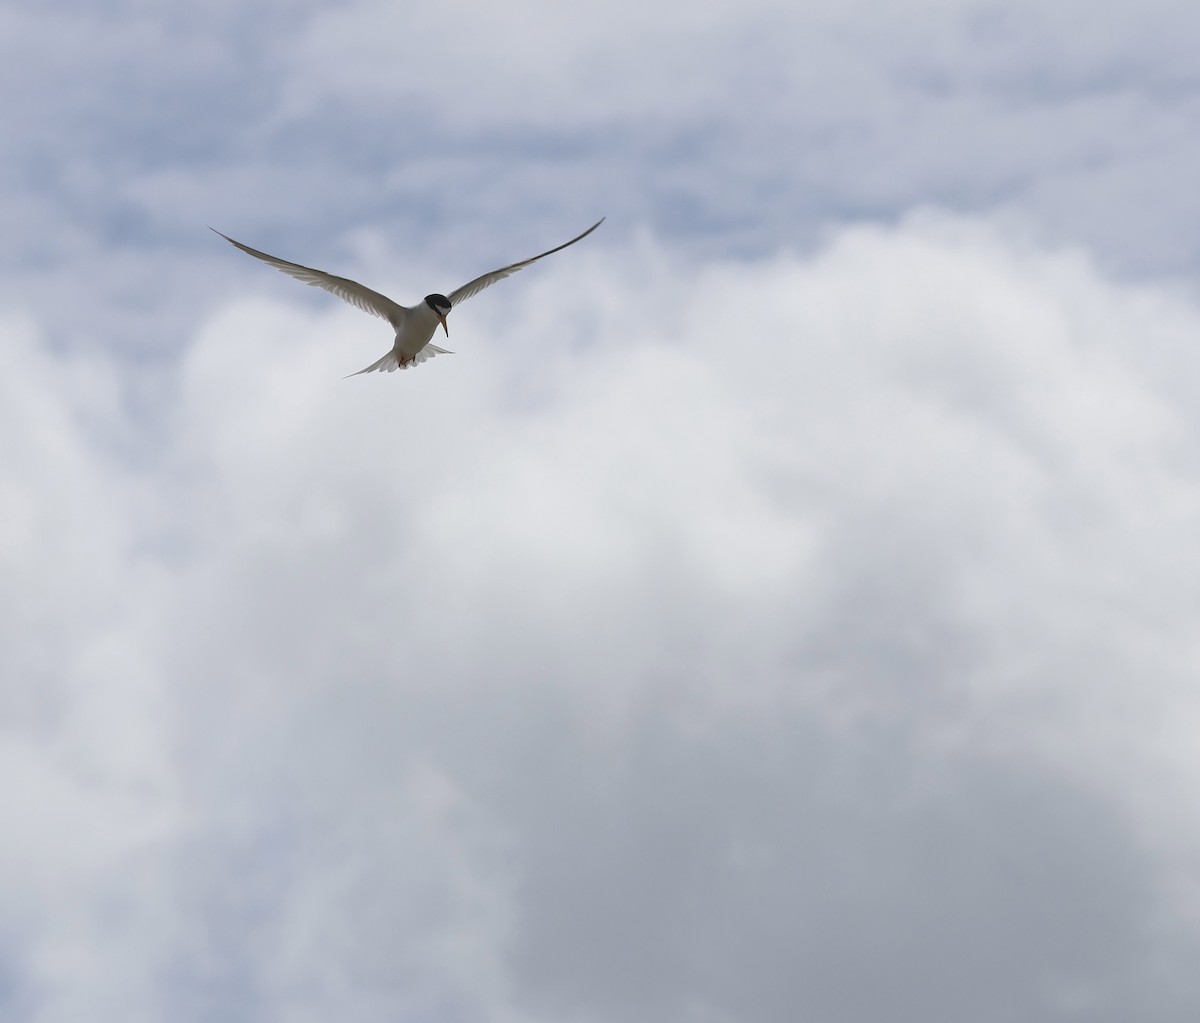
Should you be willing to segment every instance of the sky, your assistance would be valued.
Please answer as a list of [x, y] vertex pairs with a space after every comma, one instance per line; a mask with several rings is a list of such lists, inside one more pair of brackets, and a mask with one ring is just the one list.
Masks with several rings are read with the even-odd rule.
[[[16, 1022], [632, 1023], [1192, 1021], [1200, 1010], [1200, 286], [1200, 79], [1194, 53], [1200, 10], [1187, 2], [764, 0], [589, 4], [270, 0], [190, 5], [62, 0], [0, 12], [0, 821], [0, 1017]], [[206, 228], [411, 302], [571, 238], [603, 215], [596, 234], [455, 308], [445, 355], [405, 373], [342, 379], [388, 350], [388, 326], [245, 257]]]

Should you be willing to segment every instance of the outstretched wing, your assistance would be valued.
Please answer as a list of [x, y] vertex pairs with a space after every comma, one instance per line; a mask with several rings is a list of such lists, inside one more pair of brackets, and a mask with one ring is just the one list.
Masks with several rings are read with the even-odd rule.
[[535, 256], [490, 272], [476, 278], [447, 295], [453, 307], [495, 283], [547, 256], [567, 248], [591, 234], [606, 219], [602, 218], [581, 234], [569, 241]]
[[252, 248], [210, 228], [214, 232], [242, 251], [311, 286], [322, 288], [362, 310], [394, 324], [404, 317], [404, 308], [385, 296], [354, 281], [278, 258]]

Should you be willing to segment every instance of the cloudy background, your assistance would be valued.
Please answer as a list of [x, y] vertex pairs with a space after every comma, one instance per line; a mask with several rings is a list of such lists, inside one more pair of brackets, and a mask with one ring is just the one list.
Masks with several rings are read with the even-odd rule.
[[[752, 0], [586, 5], [215, 0], [197, 5], [65, 1], [0, 10], [0, 1015], [7, 1020], [687, 1023], [1195, 1019], [1200, 1009], [1200, 93], [1193, 3]], [[245, 258], [205, 226], [411, 301], [568, 238], [603, 214], [597, 234], [454, 311], [449, 356], [404, 374], [341, 380], [387, 350], [386, 326]]]

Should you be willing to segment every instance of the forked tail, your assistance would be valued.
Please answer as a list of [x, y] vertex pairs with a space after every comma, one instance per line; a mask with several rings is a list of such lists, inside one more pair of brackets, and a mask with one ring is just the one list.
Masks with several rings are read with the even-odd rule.
[[393, 372], [398, 369], [405, 369], [421, 363], [438, 354], [454, 354], [452, 352], [432, 344], [426, 344], [415, 356], [401, 363], [395, 349], [391, 350], [380, 359], [363, 369], [349, 375], [345, 378], [373, 372]]

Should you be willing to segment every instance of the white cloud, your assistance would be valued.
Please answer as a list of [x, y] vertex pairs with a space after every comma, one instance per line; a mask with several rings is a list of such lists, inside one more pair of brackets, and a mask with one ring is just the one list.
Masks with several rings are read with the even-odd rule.
[[[1190, 5], [924, 3], [635, 5], [400, 8], [364, 2], [340, 9], [289, 3], [173, 9], [76, 3], [0, 15], [5, 251], [0, 317], [0, 818], [0, 1014], [17, 1020], [275, 1018], [724, 1019], [1195, 1018], [1197, 901], [1195, 588], [1197, 308], [1164, 288], [1117, 284], [1104, 270], [1191, 274], [1198, 156]], [[389, 343], [383, 326], [232, 254], [203, 224], [411, 299], [580, 230], [603, 212], [610, 222], [581, 247], [454, 312], [451, 356], [398, 378], [341, 381]], [[928, 202], [991, 222], [911, 213]]]
[[1190, 50], [1197, 14], [1174, 0], [1139, 5], [1009, 4], [1002, 10], [985, 0], [896, 4], [755, 3], [575, 5], [569, 18], [549, 4], [499, 9], [466, 1], [429, 9], [376, 3], [208, 5], [201, 11], [77, 2], [3, 15], [0, 128], [8, 142], [0, 204], [7, 253], [0, 304], [33, 311], [55, 344], [119, 347], [153, 360], [188, 343], [184, 325], [212, 312], [208, 282], [239, 273], [202, 228], [206, 224], [324, 265], [344, 258], [343, 243], [369, 227], [424, 263], [472, 271], [608, 214], [614, 237], [647, 223], [661, 238], [686, 239], [707, 257], [771, 253], [787, 245], [814, 247], [823, 228], [850, 220], [894, 221], [924, 202], [984, 216], [1000, 210], [1033, 223], [1054, 243], [1083, 244], [1120, 273], [1195, 275], [1195, 180], [1200, 174]]
[[129, 461], [117, 363], [55, 354], [28, 324], [5, 324], [7, 444], [0, 461], [6, 576], [1, 801], [22, 838], [6, 848], [1, 895], [10, 1005], [23, 1019], [64, 1020], [88, 1003], [125, 1018], [485, 1018], [859, 1020], [892, 1010], [921, 1018], [1190, 1018], [1194, 1013], [1195, 746], [1194, 533], [1198, 524], [1195, 307], [1163, 291], [1113, 285], [1076, 252], [1046, 252], [993, 226], [925, 213], [894, 227], [840, 231], [813, 260], [784, 254], [749, 265], [689, 260], [647, 238], [631, 248], [577, 250], [454, 312], [454, 355], [392, 378], [339, 380], [388, 343], [378, 322], [330, 303], [238, 301], [204, 321], [171, 381], [174, 407]]

